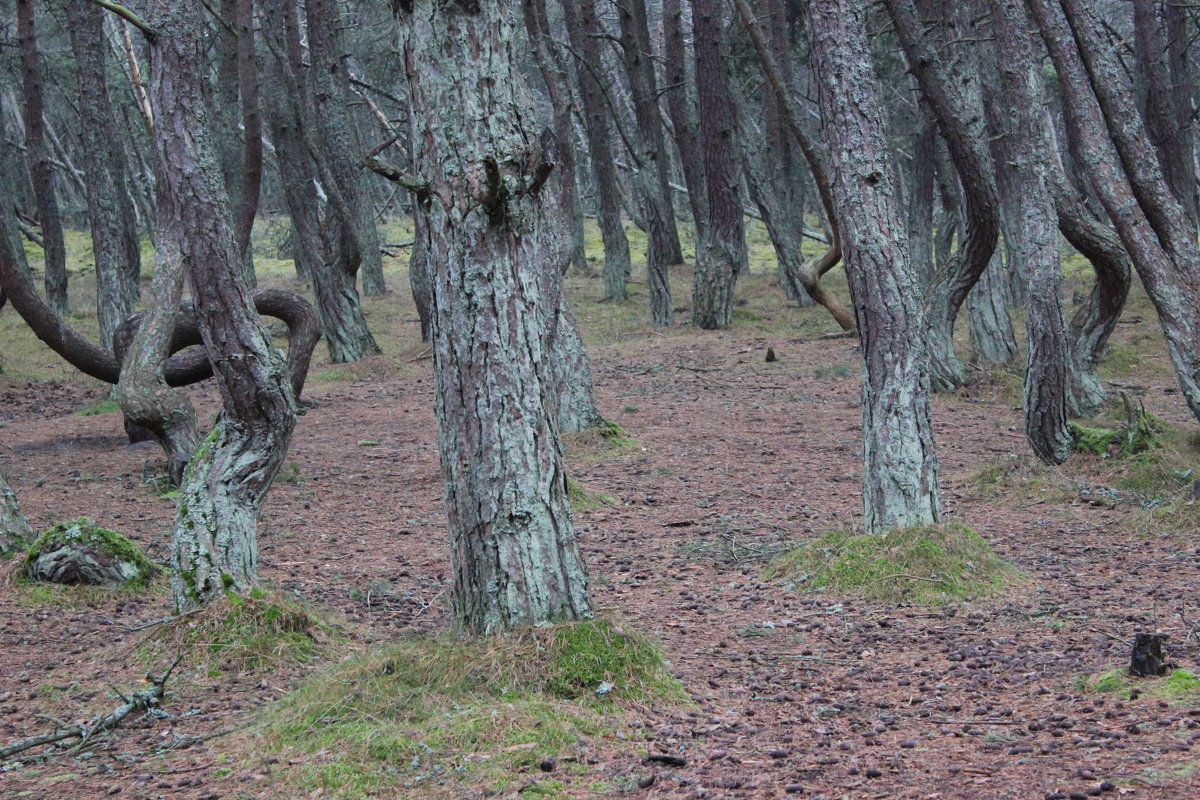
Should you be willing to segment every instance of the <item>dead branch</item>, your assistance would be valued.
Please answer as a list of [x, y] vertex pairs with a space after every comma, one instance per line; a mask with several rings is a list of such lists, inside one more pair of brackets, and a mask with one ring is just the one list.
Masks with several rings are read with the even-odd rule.
[[134, 693], [124, 703], [109, 714], [97, 717], [89, 723], [67, 724], [57, 720], [57, 729], [53, 732], [23, 739], [0, 749], [0, 760], [6, 759], [16, 754], [38, 746], [78, 738], [80, 746], [95, 736], [116, 728], [126, 718], [134, 712], [146, 711], [159, 705], [163, 696], [166, 682], [182, 656], [175, 659], [159, 677], [147, 673], [146, 679], [152, 684], [150, 688]]

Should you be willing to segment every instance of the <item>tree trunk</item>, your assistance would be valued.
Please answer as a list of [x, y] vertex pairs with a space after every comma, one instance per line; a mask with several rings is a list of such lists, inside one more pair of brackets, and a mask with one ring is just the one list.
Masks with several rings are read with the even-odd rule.
[[1163, 4], [1162, 12], [1167, 33], [1167, 51], [1172, 91], [1171, 101], [1174, 116], [1171, 121], [1176, 138], [1174, 159], [1180, 168], [1176, 174], [1179, 179], [1178, 192], [1194, 228], [1200, 220], [1200, 198], [1197, 193], [1194, 122], [1192, 110], [1197, 101], [1195, 78], [1190, 61], [1190, 54], [1194, 25], [1189, 24], [1190, 10], [1179, 3], [1168, 2]]
[[205, 107], [195, 101], [202, 91], [201, 36], [205, 22], [203, 8], [187, 3], [155, 7], [152, 77], [160, 220], [170, 220], [199, 314], [202, 337], [215, 370], [223, 404], [214, 429], [194, 453], [185, 474], [178, 501], [172, 549], [172, 590], [179, 610], [200, 606], [230, 589], [244, 589], [257, 583], [257, 522], [265, 494], [286, 456], [296, 418], [295, 396], [282, 355], [275, 350], [252, 305], [244, 279], [221, 173], [211, 153]]
[[1069, 340], [1062, 299], [1056, 216], [1048, 174], [1050, 157], [1048, 133], [1043, 129], [1044, 120], [1040, 62], [1035, 60], [1029, 21], [1022, 0], [991, 0], [994, 40], [1008, 126], [1007, 137], [1001, 141], [1002, 158], [999, 169], [1008, 175], [1001, 180], [1007, 222], [1006, 237], [1014, 245], [1027, 286], [1027, 364], [1024, 393], [1025, 434], [1035, 454], [1046, 464], [1061, 464], [1073, 453], [1073, 441], [1067, 418]]
[[923, 323], [917, 285], [908, 260], [906, 241], [894, 198], [893, 177], [866, 33], [867, 22], [863, 0], [831, 0], [808, 6], [811, 51], [818, 84], [823, 127], [828, 145], [831, 184], [862, 341], [863, 359], [863, 483], [864, 527], [868, 533], [884, 533], [894, 528], [937, 522], [941, 514], [937, 490], [937, 464], [930, 424], [928, 357], [921, 334]]
[[[1191, 212], [1191, 199], [1195, 195], [1194, 176], [1195, 165], [1185, 162], [1187, 154], [1184, 142], [1186, 131], [1180, 124], [1187, 125], [1193, 110], [1175, 108], [1175, 93], [1168, 58], [1172, 55], [1164, 38], [1163, 24], [1156, 7], [1161, 0], [1133, 0], [1135, 66], [1146, 132], [1155, 149], [1163, 176], [1176, 198], [1187, 211]], [[1189, 213], [1189, 218], [1195, 236], [1195, 216]]]
[[[621, 42], [637, 124], [637, 152], [633, 154], [637, 168], [637, 180], [642, 198], [647, 236], [647, 278], [649, 289], [652, 324], [663, 326], [670, 325], [674, 319], [668, 268], [682, 259], [668, 185], [664, 192], [665, 147], [648, 47], [644, 45], [640, 31], [644, 28], [645, 10], [644, 0], [628, 0], [620, 6]], [[598, 30], [592, 5], [584, 2], [582, 12], [585, 30]]]
[[255, 12], [255, 0], [236, 0], [234, 22], [237, 39], [237, 63], [244, 145], [236, 221], [235, 236], [240, 251], [249, 266], [249, 275], [253, 275], [251, 237], [258, 207], [263, 169], [262, 126], [259, 99], [258, 65], [254, 42]]
[[1065, 107], [1070, 108], [1069, 132], [1081, 145], [1075, 149], [1084, 158], [1082, 165], [1113, 222], [1158, 313], [1181, 390], [1193, 414], [1200, 420], [1200, 308], [1194, 300], [1200, 296], [1200, 253], [1183, 210], [1167, 186], [1134, 104], [1128, 81], [1111, 55], [1096, 44], [1101, 40], [1098, 24], [1091, 11], [1072, 0], [1063, 0], [1061, 7], [1046, 0], [1025, 0], [1037, 22], [1057, 71]]
[[97, 312], [102, 346], [111, 349], [113, 332], [130, 313], [139, 297], [140, 249], [134, 216], [130, 207], [125, 179], [127, 164], [115, 123], [107, 86], [105, 40], [103, 33], [103, 9], [91, 3], [67, 0], [64, 4], [74, 58], [79, 97], [80, 124], [87, 133], [80, 137], [86, 169], [87, 200], [97, 287]]
[[685, 29], [680, 0], [663, 0], [664, 59], [666, 71], [667, 87], [664, 91], [674, 139], [679, 155], [681, 169], [693, 218], [698, 258], [700, 242], [705, 235], [708, 222], [708, 203], [703, 158], [700, 145], [699, 126], [689, 94], [689, 87], [695, 87], [694, 61], [686, 58]]
[[[622, 223], [620, 191], [616, 173], [607, 112], [597, 75], [601, 65], [598, 41], [591, 30], [584, 29], [576, 0], [564, 0], [563, 8], [570, 44], [581, 60], [576, 69], [584, 125], [597, 192], [599, 221], [604, 250], [604, 299], [611, 301], [623, 301], [627, 299], [626, 281], [631, 269], [629, 245]], [[584, 19], [594, 23], [594, 15], [584, 15]], [[590, 0], [583, 0], [584, 4], [590, 4]]]
[[418, 314], [422, 341], [430, 341], [432, 322], [432, 290], [430, 280], [430, 268], [426, 246], [427, 235], [423, 229], [425, 222], [424, 214], [420, 208], [415, 208], [413, 213], [414, 229], [414, 243], [410, 253], [409, 269], [410, 289]]
[[21, 510], [16, 497], [3, 474], [0, 472], [0, 557], [7, 558], [28, 548], [35, 538], [35, 534]]
[[[964, 384], [965, 374], [953, 347], [953, 328], [961, 305], [989, 263], [997, 242], [999, 229], [998, 199], [991, 159], [985, 144], [986, 132], [983, 128], [982, 102], [978, 96], [978, 81], [962, 73], [960, 62], [938, 54], [928, 39], [911, 0], [885, 0], [910, 67], [931, 110], [937, 119], [964, 192], [964, 223], [958, 250], [930, 287], [926, 303], [932, 386], [937, 391], [952, 391]], [[954, 32], [949, 30], [945, 38], [950, 39]]]
[[[332, 74], [313, 79], [314, 89], [308, 92], [304, 83], [300, 32], [294, 0], [264, 0], [264, 34], [273, 44], [277, 55], [275, 69], [277, 87], [269, 100], [271, 125], [285, 197], [294, 228], [300, 240], [296, 255], [310, 278], [331, 361], [345, 364], [381, 352], [366, 323], [357, 289], [357, 275], [369, 238], [368, 224], [356, 228], [353, 222], [362, 216], [359, 199], [357, 169], [348, 163], [350, 146], [343, 97]], [[314, 40], [314, 55], [324, 66], [315, 72], [346, 69], [338, 57], [340, 37], [321, 26], [337, 25], [336, 10], [332, 22], [319, 15], [331, 13], [324, 0], [314, 0], [316, 17], [310, 17], [310, 24], [323, 32]], [[332, 207], [323, 226], [319, 216], [316, 182], [322, 182]]]
[[937, 125], [924, 104], [919, 103], [920, 128], [914, 138], [907, 220], [911, 262], [919, 283], [925, 287], [929, 286], [935, 274], [933, 244], [933, 217], [936, 171]]
[[433, 329], [436, 406], [455, 576], [452, 602], [455, 624], [469, 632], [492, 633], [523, 625], [590, 616], [587, 581], [568, 509], [565, 475], [554, 415], [554, 383], [549, 364], [557, 274], [554, 205], [545, 203], [539, 189], [546, 176], [536, 133], [511, 111], [530, 107], [513, 44], [517, 39], [507, 3], [449, 5], [438, 0], [415, 0], [401, 15], [417, 171], [429, 188], [419, 196], [426, 215], [424, 228], [434, 301]]
[[[309, 49], [312, 66], [308, 71], [311, 117], [306, 122], [306, 137], [322, 183], [333, 211], [326, 223], [328, 230], [327, 261], [333, 274], [327, 303], [345, 303], [352, 292], [357, 305], [356, 276], [361, 268], [364, 273], [364, 292], [381, 295], [387, 289], [382, 285], [381, 258], [373, 216], [362, 197], [357, 151], [351, 132], [351, 123], [347, 101], [349, 75], [346, 67], [341, 4], [328, 0], [305, 0]], [[348, 347], [339, 357], [351, 361], [380, 351], [364, 322], [360, 326], [356, 319], [342, 338]]]
[[1005, 268], [998, 250], [993, 253], [990, 265], [970, 292], [967, 299], [969, 328], [973, 364], [987, 368], [995, 366], [1004, 367], [1012, 365], [1018, 354], [1008, 303]]
[[738, 190], [740, 179], [734, 166], [731, 141], [734, 135], [734, 119], [729, 97], [730, 90], [721, 54], [722, 26], [716, 0], [693, 0], [698, 100], [707, 207], [707, 223], [697, 241], [697, 256], [694, 274], [692, 323], [703, 329], [719, 329], [728, 326], [732, 320], [734, 288], [739, 274], [748, 269], [742, 205]]
[[68, 307], [68, 282], [65, 246], [59, 208], [54, 186], [54, 169], [44, 115], [43, 78], [37, 44], [35, 14], [32, 0], [17, 0], [16, 6], [23, 79], [25, 131], [30, 170], [44, 244], [46, 296], [52, 308], [60, 314], [66, 314]]

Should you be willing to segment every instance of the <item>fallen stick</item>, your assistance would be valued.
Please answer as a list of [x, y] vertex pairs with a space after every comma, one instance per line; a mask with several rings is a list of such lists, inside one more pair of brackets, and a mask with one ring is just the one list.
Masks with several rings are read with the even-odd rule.
[[165, 684], [174, 668], [181, 661], [178, 656], [158, 678], [148, 673], [146, 677], [151, 684], [150, 688], [132, 694], [125, 703], [109, 714], [95, 718], [91, 723], [83, 723], [72, 725], [64, 725], [53, 732], [23, 739], [0, 749], [0, 760], [9, 758], [13, 755], [38, 746], [76, 738], [80, 739], [79, 744], [83, 744], [95, 736], [116, 728], [126, 717], [137, 711], [145, 711], [160, 704], [163, 696]]

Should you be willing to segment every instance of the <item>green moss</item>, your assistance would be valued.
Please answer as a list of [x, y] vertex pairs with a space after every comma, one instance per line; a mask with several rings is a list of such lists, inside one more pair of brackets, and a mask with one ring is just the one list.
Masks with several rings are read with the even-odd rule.
[[1112, 445], [1119, 443], [1124, 439], [1125, 435], [1123, 431], [1109, 428], [1093, 427], [1087, 427], [1071, 421], [1069, 427], [1074, 443], [1074, 449], [1079, 452], [1088, 451], [1100, 456], [1107, 456]]
[[123, 586], [131, 588], [144, 587], [150, 582], [157, 570], [134, 543], [114, 530], [103, 528], [87, 517], [80, 517], [54, 526], [41, 535], [30, 547], [25, 559], [25, 570], [26, 576], [43, 553], [69, 544], [96, 547], [120, 563], [128, 565]]
[[562, 438], [569, 459], [596, 460], [636, 449], [640, 446], [638, 440], [633, 437], [621, 426], [615, 422], [605, 421], [602, 425], [573, 433], [565, 434]]
[[841, 531], [833, 532], [776, 558], [767, 570], [770, 577], [793, 577], [796, 588], [854, 594], [889, 601], [939, 603], [995, 593], [1020, 577], [1017, 570], [997, 557], [985, 540], [970, 528], [956, 522], [894, 530], [885, 535], [857, 535]]
[[1131, 675], [1124, 669], [1113, 669], [1093, 675], [1081, 675], [1076, 678], [1074, 686], [1077, 690], [1098, 693], [1116, 694], [1125, 699], [1129, 699], [1135, 694], [1167, 700], [1180, 700], [1200, 696], [1200, 678], [1188, 670], [1177, 669], [1165, 676], [1156, 678], [1138, 678]]
[[[431, 798], [467, 797], [467, 787], [490, 786], [496, 791], [530, 784], [528, 773], [546, 756], [567, 757], [579, 754], [587, 739], [614, 736], [621, 724], [605, 713], [625, 701], [678, 700], [684, 696], [677, 682], [665, 674], [657, 647], [603, 619], [530, 630], [506, 638], [420, 639], [398, 642], [352, 658], [320, 674], [271, 706], [245, 746], [259, 750], [263, 745], [300, 765], [283, 778], [296, 793], [323, 790], [331, 797], [396, 796]], [[557, 796], [563, 786], [548, 778], [536, 784], [541, 796]], [[607, 682], [612, 688], [597, 695]]]

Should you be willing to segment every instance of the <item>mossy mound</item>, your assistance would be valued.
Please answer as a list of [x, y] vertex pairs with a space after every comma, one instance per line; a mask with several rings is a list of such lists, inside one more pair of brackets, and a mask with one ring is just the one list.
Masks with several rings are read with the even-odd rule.
[[1124, 699], [1130, 699], [1135, 696], [1145, 696], [1171, 700], [1189, 699], [1200, 696], [1200, 677], [1186, 669], [1176, 669], [1162, 677], [1140, 678], [1130, 675], [1129, 671], [1124, 669], [1115, 669], [1089, 676], [1081, 676], [1076, 679], [1074, 688], [1080, 691], [1115, 694]]
[[893, 530], [885, 535], [854, 534], [842, 531], [831, 532], [775, 559], [767, 570], [770, 577], [793, 577], [796, 588], [812, 591], [829, 591], [895, 602], [940, 603], [993, 594], [1018, 578], [1021, 573], [998, 557], [984, 539], [969, 527], [955, 522]]
[[34, 537], [27, 519], [21, 511], [15, 495], [9, 486], [3, 474], [0, 474], [0, 559], [6, 559], [18, 552], [25, 550]]
[[340, 639], [338, 622], [325, 618], [293, 597], [282, 592], [255, 588], [243, 596], [232, 591], [196, 611], [170, 619], [158, 628], [148, 643], [152, 655], [157, 656], [158, 649], [177, 654], [186, 653], [190, 662], [208, 665], [209, 671], [215, 673], [221, 670], [250, 671], [277, 669], [318, 660], [328, 652], [329, 644]]
[[157, 570], [134, 543], [115, 531], [98, 526], [92, 519], [81, 517], [55, 526], [44, 533], [32, 544], [26, 556], [24, 576], [31, 581], [75, 585], [114, 586], [134, 588], [147, 585]]
[[574, 770], [590, 739], [613, 735], [618, 724], [610, 714], [626, 702], [685, 701], [680, 684], [667, 674], [656, 645], [608, 620], [594, 620], [531, 630], [513, 636], [463, 639], [425, 638], [394, 643], [353, 658], [309, 680], [296, 691], [273, 704], [246, 746], [259, 748], [263, 745], [300, 765], [287, 776], [295, 791], [304, 793], [323, 788], [329, 797], [395, 796], [431, 798], [467, 796], [466, 787], [488, 786], [498, 793], [516, 781], [526, 784], [547, 756]]

